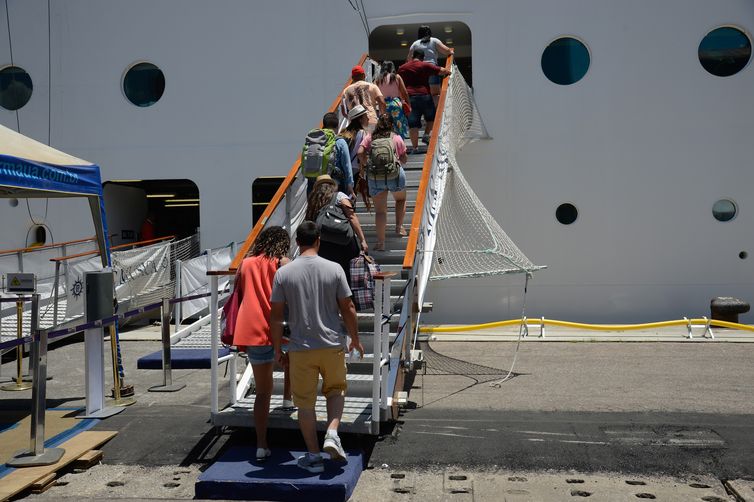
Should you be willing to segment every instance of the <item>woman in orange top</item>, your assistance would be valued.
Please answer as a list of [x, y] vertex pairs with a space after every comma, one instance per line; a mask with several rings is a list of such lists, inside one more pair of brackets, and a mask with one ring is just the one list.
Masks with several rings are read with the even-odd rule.
[[[245, 347], [253, 371], [255, 386], [254, 420], [257, 438], [256, 460], [262, 461], [272, 454], [268, 447], [266, 435], [270, 402], [273, 385], [273, 372], [274, 352], [270, 338], [270, 299], [274, 276], [279, 267], [291, 262], [287, 256], [290, 246], [290, 238], [286, 230], [277, 225], [264, 230], [258, 237], [249, 253], [240, 266], [236, 284], [241, 296], [241, 303], [237, 317], [233, 342], [235, 346]], [[292, 408], [288, 369], [284, 368], [284, 408]]]

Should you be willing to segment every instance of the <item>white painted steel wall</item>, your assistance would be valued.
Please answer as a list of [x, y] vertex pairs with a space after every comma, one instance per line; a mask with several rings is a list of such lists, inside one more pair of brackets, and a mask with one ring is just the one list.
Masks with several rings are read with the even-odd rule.
[[[493, 141], [471, 145], [463, 154], [466, 178], [512, 238], [535, 263], [550, 266], [531, 282], [529, 314], [589, 321], [634, 321], [705, 314], [711, 296], [732, 294], [754, 301], [752, 259], [739, 260], [738, 251], [754, 252], [752, 224], [754, 71], [751, 65], [732, 78], [710, 76], [698, 63], [697, 46], [706, 32], [726, 23], [754, 31], [754, 8], [749, 0], [667, 0], [663, 2], [604, 0], [503, 2], [434, 0], [365, 2], [372, 26], [449, 20], [465, 22], [471, 29], [475, 94]], [[103, 166], [103, 178], [190, 178], [200, 189], [203, 247], [243, 237], [249, 228], [251, 182], [259, 175], [281, 175], [290, 168], [306, 130], [316, 123], [367, 44], [357, 17], [346, 1], [128, 1], [52, 1], [52, 145]], [[31, 72], [36, 93], [19, 114], [22, 132], [43, 141], [47, 139], [47, 60], [46, 1], [40, 0], [10, 1], [14, 61]], [[436, 311], [423, 319], [438, 322], [486, 321], [519, 315], [520, 287], [505, 289], [522, 278], [439, 282], [429, 289]], [[591, 66], [586, 76], [575, 85], [560, 87], [543, 77], [540, 56], [549, 42], [565, 34], [579, 37], [591, 51]], [[144, 59], [157, 65], [166, 73], [166, 93], [155, 106], [141, 110], [125, 100], [120, 84], [125, 68]], [[26, 230], [21, 206], [12, 210], [0, 200], [0, 225], [15, 243]], [[740, 213], [734, 221], [720, 224], [711, 217], [712, 203], [725, 196], [737, 201]], [[579, 220], [567, 228], [554, 221], [555, 207], [569, 201], [579, 208]], [[9, 60], [4, 8], [0, 11], [0, 64]], [[15, 113], [0, 110], [0, 123], [15, 127]], [[76, 232], [71, 238], [89, 235], [89, 229]]]

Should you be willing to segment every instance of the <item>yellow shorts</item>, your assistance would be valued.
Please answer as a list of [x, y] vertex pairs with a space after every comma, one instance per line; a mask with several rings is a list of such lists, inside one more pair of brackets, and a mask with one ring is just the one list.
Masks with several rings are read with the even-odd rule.
[[298, 408], [307, 409], [314, 409], [316, 401], [318, 380], [320, 374], [323, 380], [321, 393], [326, 397], [345, 395], [347, 387], [346, 380], [346, 367], [344, 349], [337, 347], [289, 352], [291, 388], [294, 403]]

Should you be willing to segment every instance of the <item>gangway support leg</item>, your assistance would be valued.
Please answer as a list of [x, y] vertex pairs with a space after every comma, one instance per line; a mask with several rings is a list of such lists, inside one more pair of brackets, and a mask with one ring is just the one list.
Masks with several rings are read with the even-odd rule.
[[163, 372], [163, 381], [162, 385], [158, 385], [148, 388], [148, 392], [176, 392], [186, 387], [186, 384], [173, 384], [172, 379], [171, 345], [170, 336], [170, 315], [169, 311], [170, 305], [168, 299], [163, 299], [161, 311], [162, 358]]

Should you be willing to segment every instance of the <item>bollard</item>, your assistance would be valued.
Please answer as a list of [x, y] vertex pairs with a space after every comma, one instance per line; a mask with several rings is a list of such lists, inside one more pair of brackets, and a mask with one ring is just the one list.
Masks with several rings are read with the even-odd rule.
[[153, 386], [147, 389], [150, 392], [175, 392], [184, 388], [186, 384], [172, 384], [172, 377], [171, 345], [170, 336], [170, 314], [169, 312], [170, 304], [168, 299], [163, 299], [161, 311], [162, 356], [163, 372], [163, 384]]
[[[0, 389], [7, 391], [20, 391], [27, 390], [32, 388], [32, 384], [23, 381], [22, 369], [23, 363], [23, 345], [18, 345], [16, 348], [16, 377], [15, 381], [2, 386]], [[20, 298], [16, 303], [17, 327], [17, 338], [19, 339], [23, 338], [22, 328], [23, 314], [23, 302]]]
[[16, 453], [7, 465], [14, 467], [26, 467], [50, 465], [58, 462], [65, 452], [63, 448], [55, 448], [45, 449], [44, 443], [46, 401], [47, 344], [47, 330], [38, 330], [39, 294], [33, 294], [32, 299], [31, 331], [33, 339], [30, 358], [30, 363], [33, 367], [32, 411], [30, 433], [30, 448]]

